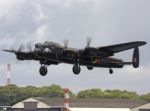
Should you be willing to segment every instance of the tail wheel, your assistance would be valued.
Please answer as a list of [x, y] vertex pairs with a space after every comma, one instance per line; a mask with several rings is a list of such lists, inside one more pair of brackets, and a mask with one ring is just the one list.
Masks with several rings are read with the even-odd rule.
[[87, 66], [88, 71], [89, 70], [92, 70], [94, 68], [91, 66]]
[[111, 74], [113, 74], [113, 71], [110, 67], [109, 72]]
[[78, 75], [81, 71], [81, 69], [79, 65], [78, 64], [74, 64], [73, 69], [72, 69], [74, 74]]
[[39, 72], [41, 76], [46, 76], [48, 71], [46, 66], [41, 66]]

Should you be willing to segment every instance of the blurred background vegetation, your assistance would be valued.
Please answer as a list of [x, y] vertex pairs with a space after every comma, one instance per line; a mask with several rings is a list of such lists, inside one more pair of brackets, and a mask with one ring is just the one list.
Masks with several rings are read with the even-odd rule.
[[[62, 87], [61, 89], [61, 86], [52, 84], [54, 85], [48, 86], [37, 87], [33, 86], [19, 87], [15, 85], [0, 86], [0, 105], [14, 105], [16, 103], [28, 98], [33, 97], [50, 97], [63, 98], [64, 96], [64, 92]], [[91, 98], [108, 99], [140, 99], [145, 100], [149, 102], [150, 102], [150, 93], [145, 94], [141, 95], [137, 94], [136, 92], [132, 92], [124, 90], [125, 91], [117, 90], [104, 90], [104, 91], [100, 89], [86, 89], [88, 90], [83, 90], [79, 92], [76, 94], [71, 91], [70, 90], [70, 94], [71, 98]]]

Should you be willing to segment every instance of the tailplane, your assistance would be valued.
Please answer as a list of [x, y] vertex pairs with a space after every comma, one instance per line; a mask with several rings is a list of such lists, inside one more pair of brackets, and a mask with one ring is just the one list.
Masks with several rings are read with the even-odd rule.
[[139, 66], [139, 48], [137, 47], [135, 47], [133, 53], [132, 64], [134, 68], [138, 68]]

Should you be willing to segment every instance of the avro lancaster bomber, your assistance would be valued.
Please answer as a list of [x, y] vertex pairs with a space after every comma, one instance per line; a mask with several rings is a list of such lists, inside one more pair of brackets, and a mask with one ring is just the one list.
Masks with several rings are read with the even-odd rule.
[[[42, 76], [44, 76], [46, 75], [48, 71], [47, 67], [51, 65], [57, 65], [61, 63], [73, 64], [73, 68], [72, 69], [74, 74], [78, 75], [80, 73], [81, 69], [80, 65], [81, 66], [86, 66], [88, 70], [92, 70], [95, 67], [100, 67], [107, 68], [109, 69], [109, 73], [112, 74], [113, 72], [112, 68], [121, 68], [125, 65], [133, 65], [134, 68], [138, 68], [139, 66], [139, 46], [145, 45], [147, 43], [143, 41], [137, 41], [119, 44], [107, 46], [99, 47], [91, 47], [90, 44], [90, 40], [87, 41], [87, 45], [85, 48], [81, 49], [70, 48], [68, 47], [68, 43], [66, 40], [64, 46], [61, 45], [57, 43], [51, 42], [46, 41], [45, 43], [39, 43], [35, 44], [35, 46], [34, 50], [25, 51], [24, 52], [22, 47], [21, 47], [17, 50], [2, 50], [8, 52], [13, 53], [15, 54], [17, 59], [20, 60], [31, 60], [40, 61], [38, 62], [42, 65], [41, 66], [39, 71]], [[120, 59], [119, 59], [112, 57], [116, 53], [118, 53], [129, 49], [133, 49], [133, 57], [131, 62], [125, 62]]]

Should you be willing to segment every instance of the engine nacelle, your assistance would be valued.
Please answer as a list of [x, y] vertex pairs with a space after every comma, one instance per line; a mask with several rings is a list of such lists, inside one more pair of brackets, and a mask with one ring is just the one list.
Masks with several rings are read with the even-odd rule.
[[137, 47], [135, 48], [134, 49], [133, 54], [132, 63], [134, 68], [138, 68], [139, 66], [139, 48]]
[[18, 60], [24, 60], [24, 57], [18, 54], [16, 57]]
[[63, 57], [68, 58], [74, 58], [78, 53], [73, 52], [75, 51], [69, 50], [64, 50], [63, 53]]

